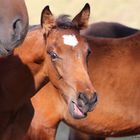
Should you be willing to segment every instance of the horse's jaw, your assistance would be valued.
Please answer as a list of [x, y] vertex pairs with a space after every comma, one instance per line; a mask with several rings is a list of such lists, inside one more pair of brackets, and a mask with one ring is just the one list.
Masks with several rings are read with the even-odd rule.
[[8, 51], [2, 46], [0, 44], [0, 57], [3, 56], [7, 56], [8, 55]]

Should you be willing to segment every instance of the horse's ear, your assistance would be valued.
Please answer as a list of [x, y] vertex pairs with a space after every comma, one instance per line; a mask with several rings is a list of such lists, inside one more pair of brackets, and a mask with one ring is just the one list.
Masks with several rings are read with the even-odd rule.
[[77, 25], [77, 27], [81, 30], [87, 27], [89, 19], [90, 13], [90, 5], [87, 3], [81, 11], [82, 12], [78, 13], [72, 21], [73, 23]]
[[53, 15], [49, 8], [49, 6], [46, 6], [43, 10], [41, 16], [41, 25], [43, 29], [44, 27], [46, 31], [48, 31], [54, 26], [55, 22], [54, 16]]

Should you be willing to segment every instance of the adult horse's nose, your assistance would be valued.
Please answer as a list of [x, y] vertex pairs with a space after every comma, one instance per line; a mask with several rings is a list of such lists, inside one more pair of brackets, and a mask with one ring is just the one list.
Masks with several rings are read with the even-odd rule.
[[97, 102], [97, 94], [95, 91], [90, 98], [85, 94], [87, 93], [81, 92], [80, 91], [77, 101], [78, 104], [77, 104], [80, 109], [83, 113], [86, 113], [92, 111]]
[[13, 32], [12, 39], [13, 41], [17, 41], [21, 39], [21, 37], [23, 29], [22, 20], [19, 18], [18, 18], [14, 20], [12, 27]]
[[6, 33], [7, 37], [5, 40], [5, 38], [1, 41], [4, 47], [9, 54], [15, 47], [16, 47], [24, 40], [26, 33], [25, 35], [26, 29], [28, 27], [24, 26], [22, 19], [18, 18], [16, 18], [16, 20], [15, 18], [11, 24], [10, 24], [9, 28]]

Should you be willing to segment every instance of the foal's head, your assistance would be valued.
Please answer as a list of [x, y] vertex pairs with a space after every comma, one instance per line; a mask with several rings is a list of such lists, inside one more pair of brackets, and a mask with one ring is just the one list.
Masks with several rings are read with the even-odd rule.
[[90, 50], [85, 38], [80, 35], [80, 30], [86, 27], [89, 17], [90, 8], [88, 4], [86, 4], [84, 8], [82, 10], [72, 21], [66, 16], [61, 16], [59, 17], [55, 20], [48, 6], [44, 8], [41, 18], [41, 24], [43, 28], [44, 32], [45, 41], [47, 46], [47, 52], [50, 58], [51, 59], [49, 69], [50, 67], [49, 75], [52, 75], [50, 76], [49, 76], [52, 82], [55, 86], [62, 94], [68, 106], [70, 112], [73, 117], [78, 119], [80, 118], [84, 118], [87, 114], [87, 112], [91, 111], [96, 103], [97, 101], [97, 96], [90, 79], [88, 74], [87, 67], [87, 61]]

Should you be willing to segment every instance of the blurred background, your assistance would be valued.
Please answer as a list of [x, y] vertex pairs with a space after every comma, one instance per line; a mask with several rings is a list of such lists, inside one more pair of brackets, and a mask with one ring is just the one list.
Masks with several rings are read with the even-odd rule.
[[30, 19], [30, 24], [38, 24], [40, 21], [40, 14], [45, 5], [49, 5], [51, 10], [56, 16], [60, 14], [68, 14], [72, 16], [72, 17], [76, 15], [83, 7], [87, 2], [90, 4], [91, 8], [91, 12], [90, 23], [94, 22], [103, 21], [114, 21], [119, 22], [126, 25], [133, 27], [140, 28], [140, 20], [139, 16], [140, 10], [140, 0], [25, 0], [27, 5], [28, 10]]
[[[39, 24], [40, 22], [40, 17], [42, 9], [47, 5], [49, 5], [52, 12], [55, 16], [57, 16], [61, 14], [67, 14], [72, 16], [72, 18], [84, 7], [85, 3], [89, 3], [91, 7], [91, 10], [90, 23], [102, 21], [112, 21], [121, 23], [128, 26], [136, 28], [140, 28], [140, 20], [139, 16], [140, 10], [140, 0], [25, 0], [26, 2], [27, 7], [29, 15], [29, 19], [30, 25]], [[69, 131], [68, 127], [62, 123], [61, 124], [58, 131], [56, 140], [67, 140]], [[131, 137], [124, 137], [120, 139], [121, 138], [111, 138], [108, 140], [140, 140], [140, 136], [135, 136]]]

